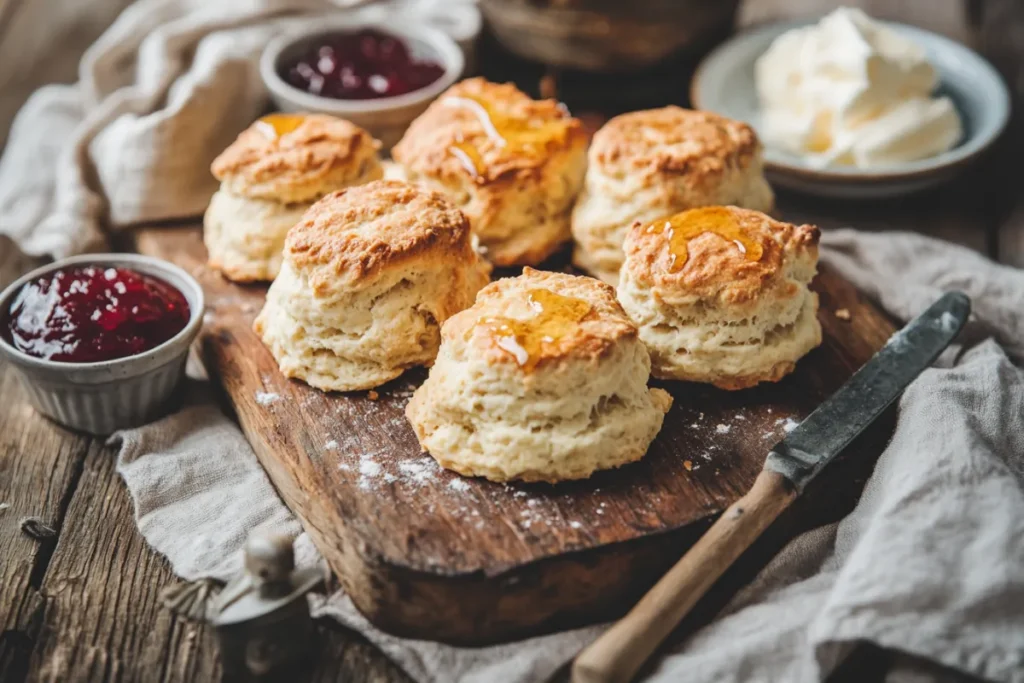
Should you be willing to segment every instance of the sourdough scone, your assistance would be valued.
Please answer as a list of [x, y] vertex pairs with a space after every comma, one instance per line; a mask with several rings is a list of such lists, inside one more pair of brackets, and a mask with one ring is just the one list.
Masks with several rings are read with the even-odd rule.
[[273, 280], [280, 269], [285, 236], [316, 200], [327, 193], [380, 178], [383, 172], [377, 155], [379, 144], [364, 130], [346, 121], [325, 115], [303, 114], [272, 114], [257, 121], [242, 133], [213, 163], [211, 171], [222, 184], [211, 200], [204, 221], [204, 238], [209, 254], [209, 264], [230, 279], [238, 281]]
[[594, 279], [526, 268], [520, 277], [497, 280], [480, 292], [474, 305], [443, 324], [441, 349], [425, 383], [415, 392], [405, 412], [422, 446], [443, 466], [464, 475], [485, 477], [491, 480], [556, 481], [587, 478], [596, 470], [616, 467], [641, 459], [659, 430], [672, 399], [664, 390], [647, 388], [651, 361], [635, 329], [616, 301], [613, 288]]
[[415, 121], [392, 151], [393, 158], [403, 169], [408, 180], [447, 194], [468, 217], [487, 258], [497, 266], [539, 264], [570, 238], [569, 215], [581, 187], [585, 170], [587, 137], [581, 123], [553, 100], [534, 101], [511, 84], [495, 84], [478, 77], [460, 82], [445, 92]]
[[622, 245], [627, 229], [636, 222], [644, 223], [690, 208], [708, 205], [733, 205], [767, 212], [773, 210], [773, 192], [763, 176], [762, 148], [753, 129], [745, 124], [710, 113], [671, 107], [628, 113], [611, 119], [595, 134], [591, 144], [585, 184], [572, 215], [572, 231], [575, 242], [573, 260], [577, 266], [614, 285], [623, 260]]
[[821, 342], [821, 328], [817, 320], [818, 296], [807, 288], [817, 269], [819, 231], [815, 226], [785, 224], [759, 212], [731, 207], [703, 207], [630, 228], [625, 240], [625, 262], [621, 270], [617, 298], [639, 329], [639, 334], [651, 353], [654, 377], [704, 382], [726, 389], [742, 389], [765, 381], [777, 381], [793, 370], [797, 361]]
[[266, 302], [253, 327], [275, 357], [284, 376], [300, 379], [319, 389], [345, 391], [371, 388], [393, 379], [412, 366], [432, 364], [439, 348], [441, 323], [471, 305], [477, 292], [489, 281], [490, 265], [473, 250], [467, 218], [442, 196], [398, 181], [378, 181], [333, 193], [318, 201], [288, 233], [281, 272], [269, 288]]

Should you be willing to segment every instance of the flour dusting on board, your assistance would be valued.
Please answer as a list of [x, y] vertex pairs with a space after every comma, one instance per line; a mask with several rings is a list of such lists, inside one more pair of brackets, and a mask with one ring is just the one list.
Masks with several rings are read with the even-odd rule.
[[255, 399], [258, 404], [262, 406], [268, 406], [280, 400], [280, 396], [277, 392], [257, 391], [255, 393]]

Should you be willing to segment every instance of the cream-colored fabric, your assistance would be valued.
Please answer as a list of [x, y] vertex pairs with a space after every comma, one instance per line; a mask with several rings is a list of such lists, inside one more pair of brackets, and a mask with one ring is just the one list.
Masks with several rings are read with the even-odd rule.
[[[60, 257], [103, 246], [106, 231], [144, 222], [200, 216], [219, 185], [208, 170], [213, 159], [270, 104], [258, 72], [258, 57], [268, 41], [306, 16], [335, 15], [352, 0], [141, 0], [129, 6], [81, 59], [78, 83], [73, 86], [46, 86], [33, 95], [15, 118], [0, 165], [0, 235], [8, 235], [25, 253]], [[354, 17], [385, 20], [393, 11], [410, 20], [431, 23], [459, 39], [479, 27], [479, 10], [464, 0], [395, 0], [347, 10]]]

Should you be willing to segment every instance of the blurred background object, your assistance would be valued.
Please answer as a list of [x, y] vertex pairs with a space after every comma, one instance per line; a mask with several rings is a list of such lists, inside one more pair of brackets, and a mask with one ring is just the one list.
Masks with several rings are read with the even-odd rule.
[[740, 0], [633, 0], [626, 2], [611, 0], [481, 0], [481, 8], [490, 28], [503, 47], [518, 56], [553, 66], [601, 72], [623, 72], [649, 67], [681, 52], [700, 53], [730, 33]]

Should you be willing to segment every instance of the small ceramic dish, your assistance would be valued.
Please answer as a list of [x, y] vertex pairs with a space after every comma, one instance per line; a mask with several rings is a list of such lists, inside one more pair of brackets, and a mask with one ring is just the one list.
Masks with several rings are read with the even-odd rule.
[[93, 265], [129, 268], [165, 281], [179, 291], [188, 303], [191, 312], [186, 326], [172, 338], [146, 352], [131, 356], [107, 361], [87, 363], [56, 362], [31, 356], [18, 350], [0, 335], [0, 356], [11, 364], [25, 387], [32, 405], [38, 412], [71, 429], [98, 435], [104, 435], [153, 420], [166, 412], [183, 380], [189, 347], [201, 328], [205, 305], [202, 288], [196, 280], [182, 269], [159, 259], [133, 254], [91, 254], [61, 260], [30, 272], [14, 282], [0, 294], [0, 319], [5, 319], [12, 300], [25, 283], [60, 269], [76, 265]]
[[[923, 47], [939, 75], [940, 84], [938, 92], [952, 99], [963, 121], [964, 135], [956, 147], [939, 155], [914, 162], [881, 169], [833, 168], [815, 168], [790, 153], [765, 147], [766, 175], [777, 186], [822, 196], [854, 199], [891, 197], [903, 195], [935, 185], [956, 175], [979, 157], [998, 137], [1007, 124], [1010, 113], [1009, 93], [997, 71], [981, 56], [951, 39], [911, 26], [889, 23], [892, 27]], [[756, 129], [760, 126], [759, 104], [755, 85], [754, 64], [776, 37], [789, 30], [812, 21], [773, 24], [742, 34], [726, 42], [707, 56], [698, 68], [691, 83], [690, 98], [695, 108], [711, 111], [749, 123]]]
[[[270, 42], [263, 52], [260, 63], [261, 76], [278, 109], [288, 112], [318, 112], [343, 118], [365, 129], [381, 142], [385, 152], [397, 143], [412, 120], [422, 113], [433, 100], [461, 77], [464, 69], [464, 55], [458, 44], [442, 31], [426, 26], [394, 20], [384, 25], [374, 21], [351, 18], [326, 21], [321, 18], [304, 22]], [[280, 75], [283, 68], [303, 54], [313, 45], [342, 32], [353, 32], [367, 28], [373, 28], [397, 37], [406, 42], [413, 57], [417, 59], [430, 59], [440, 64], [444, 71], [440, 78], [427, 86], [401, 95], [365, 100], [344, 100], [310, 94], [287, 83]]]

